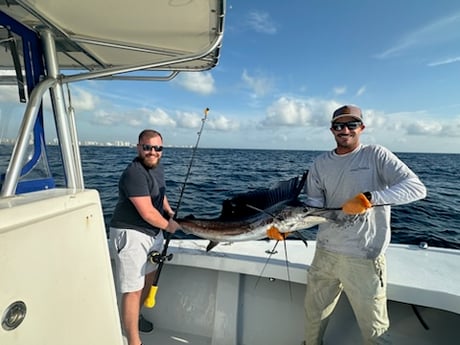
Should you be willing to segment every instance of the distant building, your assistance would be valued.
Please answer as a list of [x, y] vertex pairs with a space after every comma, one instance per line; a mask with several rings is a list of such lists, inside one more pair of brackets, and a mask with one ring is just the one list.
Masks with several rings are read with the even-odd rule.
[[[127, 147], [133, 147], [136, 146], [128, 141], [115, 140], [114, 142], [106, 142], [104, 143], [92, 140], [87, 140], [83, 141], [79, 141], [79, 145], [82, 146], [104, 146]], [[15, 143], [15, 139], [5, 138], [1, 138], [0, 136], [0, 144], [7, 145], [12, 145]], [[53, 138], [53, 139], [47, 142], [47, 145], [58, 145], [59, 143], [58, 139], [57, 138]], [[29, 144], [33, 145], [33, 140], [31, 139], [30, 138]]]

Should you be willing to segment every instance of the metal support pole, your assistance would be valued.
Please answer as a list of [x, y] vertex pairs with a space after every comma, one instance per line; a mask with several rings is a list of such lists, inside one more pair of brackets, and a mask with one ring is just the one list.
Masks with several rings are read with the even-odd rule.
[[[59, 82], [50, 89], [51, 97], [54, 106], [56, 127], [61, 149], [67, 188], [84, 189], [83, 175], [81, 165], [77, 166], [76, 160], [73, 153], [78, 148], [71, 145], [78, 145], [78, 140], [72, 137], [71, 128], [65, 107], [65, 102], [61, 83]], [[54, 38], [49, 29], [45, 29], [40, 32], [42, 38], [45, 61], [49, 76], [54, 78], [59, 79], [59, 69]]]

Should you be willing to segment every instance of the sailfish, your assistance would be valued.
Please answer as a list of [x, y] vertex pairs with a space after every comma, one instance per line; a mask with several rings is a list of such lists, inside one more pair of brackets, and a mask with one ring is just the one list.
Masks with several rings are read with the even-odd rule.
[[279, 182], [271, 188], [259, 189], [245, 193], [241, 193], [223, 201], [221, 213], [217, 218], [208, 219], [196, 218], [192, 215], [182, 218], [175, 218], [184, 233], [194, 235], [200, 238], [210, 240], [207, 251], [211, 250], [220, 242], [231, 242], [257, 240], [267, 238], [280, 240], [285, 238], [290, 233], [309, 228], [328, 221], [336, 222], [339, 218], [338, 214], [339, 210], [333, 210], [310, 207], [299, 200], [299, 194], [303, 190], [308, 171], [305, 171], [301, 177], [297, 176], [285, 181]]

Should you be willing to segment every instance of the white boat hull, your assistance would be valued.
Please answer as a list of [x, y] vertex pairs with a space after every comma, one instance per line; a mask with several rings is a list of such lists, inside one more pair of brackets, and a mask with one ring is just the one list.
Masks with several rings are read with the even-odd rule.
[[[0, 316], [2, 317], [0, 329], [0, 345], [21, 345], [25, 344], [44, 345], [64, 344], [69, 345], [96, 344], [122, 344], [121, 331], [112, 272], [99, 195], [95, 190], [73, 192], [63, 189], [55, 189], [0, 199]], [[8, 307], [16, 302], [24, 303], [26, 311], [22, 321], [15, 329], [6, 329], [6, 316]]]

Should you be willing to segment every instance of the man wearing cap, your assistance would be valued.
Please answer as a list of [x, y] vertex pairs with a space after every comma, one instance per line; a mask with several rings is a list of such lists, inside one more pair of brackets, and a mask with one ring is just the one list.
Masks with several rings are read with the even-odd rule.
[[317, 157], [310, 168], [306, 184], [307, 204], [317, 207], [332, 208], [342, 207], [344, 214], [355, 215], [355, 220], [342, 227], [333, 223], [326, 223], [319, 225], [315, 255], [308, 273], [305, 301], [306, 321], [306, 345], [320, 345], [329, 319], [342, 292], [346, 293], [355, 315], [362, 334], [364, 344], [391, 344], [388, 333], [389, 323], [386, 302], [386, 270], [385, 251], [390, 241], [391, 234], [390, 219], [391, 205], [400, 205], [421, 199], [426, 196], [426, 188], [416, 175], [406, 165], [387, 149], [379, 145], [364, 145], [360, 143], [360, 136], [365, 128], [361, 109], [351, 105], [345, 105], [334, 111], [330, 129], [336, 141], [336, 148]]

